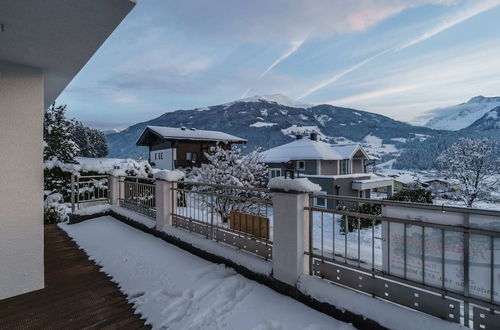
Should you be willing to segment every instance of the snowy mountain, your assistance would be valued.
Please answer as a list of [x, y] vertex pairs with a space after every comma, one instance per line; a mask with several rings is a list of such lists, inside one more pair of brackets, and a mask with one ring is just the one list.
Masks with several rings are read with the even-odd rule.
[[304, 108], [309, 108], [315, 106], [312, 104], [306, 104], [295, 101], [291, 99], [285, 95], [281, 94], [270, 94], [268, 95], [256, 95], [252, 97], [240, 99], [234, 102], [261, 102], [261, 101], [269, 103], [275, 103], [289, 107]]
[[486, 131], [491, 130], [500, 129], [500, 105], [488, 112], [483, 116], [472, 124], [466, 128], [466, 130], [481, 131]]
[[327, 105], [307, 105], [297, 103], [280, 94], [275, 95], [255, 96], [224, 104], [189, 110], [180, 110], [166, 113], [157, 118], [131, 126], [118, 133], [107, 135], [110, 151], [109, 157], [147, 157], [147, 149], [134, 146], [136, 141], [140, 134], [147, 125], [179, 127], [184, 126], [200, 129], [221, 131], [244, 138], [249, 141], [246, 147], [249, 151], [258, 146], [265, 150], [292, 141], [296, 134], [307, 134], [315, 130], [321, 139], [330, 143], [362, 142], [371, 154], [382, 158], [396, 156], [404, 146], [414, 140], [421, 141], [442, 132], [397, 121], [384, 116], [364, 111]]
[[478, 120], [491, 110], [499, 106], [500, 106], [500, 97], [491, 97], [477, 96], [470, 99], [468, 102], [453, 106], [433, 110], [430, 112], [434, 113], [434, 117], [428, 121], [424, 126], [435, 129], [449, 130], [456, 131], [465, 128]]
[[118, 133], [122, 130], [119, 129], [110, 129], [106, 130], [101, 131], [106, 135], [108, 135]]

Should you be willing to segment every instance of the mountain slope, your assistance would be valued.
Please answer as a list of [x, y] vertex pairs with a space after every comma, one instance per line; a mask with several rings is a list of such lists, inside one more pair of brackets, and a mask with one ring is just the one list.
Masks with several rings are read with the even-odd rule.
[[466, 130], [475, 131], [487, 131], [491, 130], [500, 129], [500, 105], [488, 112], [482, 117], [470, 125]]
[[500, 97], [491, 97], [477, 96], [470, 99], [468, 102], [453, 106], [434, 110], [435, 116], [424, 125], [429, 128], [456, 131], [467, 127], [477, 120], [478, 120], [491, 110], [499, 106], [500, 106]]
[[484, 137], [500, 141], [500, 105], [485, 114], [480, 118], [467, 127], [456, 131], [449, 131], [442, 134], [436, 135], [424, 141], [416, 141], [407, 144], [406, 148], [397, 159], [393, 166], [394, 168], [403, 169], [433, 169], [437, 167], [437, 157], [460, 138], [464, 137], [474, 139], [484, 138]]
[[[333, 143], [338, 142], [365, 141], [370, 152], [383, 156], [389, 153], [398, 153], [398, 147], [404, 146], [406, 142], [416, 139], [421, 140], [441, 133], [428, 128], [414, 126], [380, 115], [358, 110], [326, 105], [307, 106], [291, 103], [282, 96], [270, 98], [269, 96], [249, 98], [219, 105], [193, 110], [180, 110], [166, 113], [154, 119], [131, 126], [121, 132], [107, 136], [110, 149], [109, 157], [147, 157], [146, 148], [135, 147], [136, 140], [147, 125], [167, 126], [178, 127], [183, 126], [209, 130], [217, 130], [245, 138], [249, 141], [246, 148], [251, 150], [258, 146], [267, 149], [291, 141], [296, 133], [307, 133], [313, 130], [317, 131], [323, 140]], [[274, 100], [287, 103], [287, 105], [280, 104]]]

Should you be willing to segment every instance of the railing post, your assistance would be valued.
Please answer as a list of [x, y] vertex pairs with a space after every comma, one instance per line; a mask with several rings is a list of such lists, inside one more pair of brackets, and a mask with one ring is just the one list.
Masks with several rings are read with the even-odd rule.
[[156, 230], [163, 230], [164, 226], [172, 226], [172, 215], [175, 211], [176, 203], [174, 196], [176, 195], [176, 191], [173, 189], [176, 189], [177, 183], [160, 179], [156, 179], [155, 183], [156, 185], [155, 194], [156, 216]]
[[108, 184], [109, 198], [110, 204], [115, 206], [119, 206], [120, 192], [120, 186], [119, 177], [114, 175], [110, 174], [108, 178]]
[[71, 201], [71, 208], [73, 214], [75, 211], [75, 176], [73, 173], [71, 176], [71, 191], [70, 195]]
[[309, 197], [308, 193], [298, 192], [272, 191], [273, 205], [273, 276], [277, 279], [288, 284], [295, 286], [299, 277], [304, 274], [309, 274], [309, 257], [304, 254], [309, 251], [310, 234], [309, 231], [309, 212], [304, 209], [309, 206]]

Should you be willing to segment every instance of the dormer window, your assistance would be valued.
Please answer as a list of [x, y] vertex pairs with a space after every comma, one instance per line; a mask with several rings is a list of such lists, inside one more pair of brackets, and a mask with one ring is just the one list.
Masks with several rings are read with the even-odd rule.
[[305, 162], [304, 160], [300, 160], [296, 162], [296, 169], [299, 170], [305, 170]]

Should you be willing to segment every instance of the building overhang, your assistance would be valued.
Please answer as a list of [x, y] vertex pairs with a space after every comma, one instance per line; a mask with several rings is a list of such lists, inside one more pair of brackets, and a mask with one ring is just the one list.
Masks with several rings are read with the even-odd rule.
[[366, 190], [385, 187], [389, 186], [393, 187], [394, 185], [394, 180], [389, 178], [382, 178], [378, 179], [356, 180], [352, 182], [352, 189], [355, 190]]
[[17, 0], [13, 1], [0, 1], [0, 62], [6, 62], [40, 69], [44, 77], [44, 107], [47, 108], [59, 95], [103, 43], [115, 29], [135, 5], [135, 0], [43, 0]]

